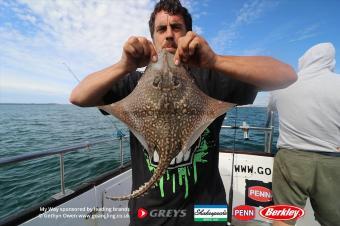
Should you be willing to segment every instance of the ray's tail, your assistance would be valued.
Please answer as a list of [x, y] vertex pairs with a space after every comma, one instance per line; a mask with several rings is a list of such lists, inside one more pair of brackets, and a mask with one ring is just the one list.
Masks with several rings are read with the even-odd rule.
[[168, 167], [171, 161], [171, 158], [166, 158], [166, 156], [160, 156], [159, 164], [158, 165], [152, 176], [149, 181], [146, 182], [142, 185], [136, 190], [134, 190], [131, 194], [123, 196], [117, 197], [106, 197], [106, 198], [117, 201], [126, 200], [139, 197], [145, 194], [150, 189], [154, 187], [154, 186], [160, 179], [164, 174]]

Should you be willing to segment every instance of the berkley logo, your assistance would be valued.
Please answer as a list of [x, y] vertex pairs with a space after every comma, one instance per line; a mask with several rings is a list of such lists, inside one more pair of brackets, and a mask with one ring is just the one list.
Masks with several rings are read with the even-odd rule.
[[248, 197], [254, 200], [261, 202], [268, 202], [272, 200], [272, 191], [269, 189], [265, 187], [261, 186], [253, 186], [248, 188]]
[[255, 208], [253, 206], [245, 205], [241, 205], [236, 207], [235, 207], [233, 211], [233, 215], [236, 219], [241, 220], [248, 221], [246, 220], [251, 220], [255, 218]]
[[260, 216], [262, 216], [264, 218], [271, 220], [276, 220], [283, 221], [287, 220], [296, 219], [296, 220], [300, 218], [304, 215], [304, 210], [298, 207], [290, 205], [274, 205], [263, 208], [259, 212]]
[[148, 216], [148, 211], [143, 208], [139, 208], [137, 213], [137, 217], [140, 219], [142, 219]]

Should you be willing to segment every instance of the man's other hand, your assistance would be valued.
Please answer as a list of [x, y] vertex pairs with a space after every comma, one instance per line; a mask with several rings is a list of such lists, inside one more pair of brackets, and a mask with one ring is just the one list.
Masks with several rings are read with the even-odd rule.
[[131, 72], [136, 70], [138, 68], [146, 66], [150, 63], [150, 61], [156, 62], [157, 60], [157, 54], [154, 46], [151, 41], [150, 41], [144, 37], [141, 37], [131, 36], [126, 42], [123, 47], [123, 51], [122, 56], [119, 62], [118, 62], [127, 72]]
[[212, 68], [216, 60], [216, 55], [211, 48], [205, 39], [190, 30], [186, 35], [178, 39], [178, 45], [177, 50], [175, 54], [174, 60], [177, 65], [181, 62], [187, 64], [205, 68]]

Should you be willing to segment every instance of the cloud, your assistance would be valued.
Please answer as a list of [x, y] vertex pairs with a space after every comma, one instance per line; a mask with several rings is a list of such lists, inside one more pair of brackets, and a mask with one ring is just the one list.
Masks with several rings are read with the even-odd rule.
[[192, 1], [194, 0], [184, 0], [180, 2], [182, 3], [182, 5], [187, 8], [192, 17], [193, 26], [192, 29], [195, 32], [200, 35], [203, 35], [204, 32], [202, 27], [198, 26], [196, 23], [196, 21], [206, 15], [207, 15], [206, 8], [209, 6], [208, 3], [211, 0]]
[[295, 36], [296, 37], [292, 39], [288, 42], [295, 42], [300, 41], [314, 37], [321, 33], [319, 32], [320, 24], [321, 23], [316, 23], [308, 26], [303, 29], [296, 32], [293, 36]]
[[203, 34], [203, 28], [198, 26], [196, 26], [194, 25], [192, 30], [198, 34], [201, 35]]
[[[54, 87], [53, 84], [67, 84], [62, 92], [64, 96], [66, 88], [69, 94], [76, 82], [63, 63], [67, 63], [77, 76], [81, 79], [90, 73], [111, 65], [120, 59], [123, 45], [130, 36], [144, 36], [151, 40], [148, 25], [149, 17], [155, 4], [155, 0], [131, 0], [121, 1], [99, 0], [58, 1], [48, 0], [40, 1], [21, 0], [17, 1], [0, 1], [0, 59], [2, 63], [1, 74], [1, 80], [7, 80], [2, 85], [2, 89], [7, 85], [7, 90], [12, 89], [30, 90], [35, 89], [46, 93], [51, 91], [47, 87]], [[198, 18], [205, 13], [197, 2], [187, 0], [182, 4], [188, 7], [193, 16]], [[202, 34], [203, 29], [195, 24], [194, 29], [198, 34]], [[45, 87], [40, 89], [37, 87]]]
[[119, 57], [121, 53], [117, 51], [117, 47], [121, 47], [130, 35], [140, 35], [149, 37], [147, 22], [150, 14], [151, 8], [148, 1], [93, 1], [24, 1], [34, 14], [40, 18], [43, 23], [39, 25], [39, 29], [46, 35], [46, 38], [50, 38], [58, 43], [63, 50], [69, 53], [84, 53], [93, 55], [95, 61], [110, 63]]
[[33, 82], [29, 79], [22, 78], [20, 79], [14, 77], [14, 78], [9, 77], [5, 80], [1, 82], [0, 87], [3, 91], [7, 89], [10, 90], [14, 90], [19, 91], [24, 93], [33, 91], [38, 94], [51, 94], [55, 95], [56, 94], [64, 96], [68, 96], [69, 92], [69, 87], [68, 87], [64, 84], [48, 84], [47, 82], [43, 81], [35, 81]]
[[253, 1], [248, 1], [242, 5], [240, 9], [237, 13], [234, 20], [229, 24], [225, 25], [223, 28], [218, 31], [217, 36], [212, 39], [212, 44], [213, 48], [217, 50], [217, 52], [222, 52], [226, 49], [231, 47], [233, 41], [239, 37], [239, 29], [243, 26], [250, 24], [254, 22], [259, 18], [267, 11], [277, 6], [278, 3], [274, 1], [258, 0]]
[[195, 21], [203, 16], [207, 15], [207, 13], [205, 10], [207, 6], [208, 8], [208, 2], [209, 4], [210, 0], [202, 0], [198, 1], [190, 0], [182, 0], [181, 3], [183, 6], [187, 8], [192, 17], [194, 23]]
[[67, 102], [67, 94], [71, 92], [72, 88], [76, 83], [72, 76], [61, 62], [66, 62], [81, 79], [91, 72], [113, 64], [120, 58], [123, 44], [132, 35], [145, 36], [150, 38], [148, 30], [148, 21], [152, 8], [151, 2], [147, 0], [131, 1], [97, 1], [93, 0], [65, 1], [54, 1], [50, 0], [38, 1], [24, 1], [1, 1], [0, 6], [2, 13], [0, 27], [0, 57], [1, 65], [1, 87], [3, 91], [10, 90], [36, 90], [41, 93], [58, 93], [64, 97]]

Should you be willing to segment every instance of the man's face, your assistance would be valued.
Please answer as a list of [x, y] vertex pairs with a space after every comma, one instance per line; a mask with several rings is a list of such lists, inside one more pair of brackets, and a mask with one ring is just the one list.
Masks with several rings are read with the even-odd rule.
[[157, 51], [159, 51], [162, 49], [166, 49], [168, 52], [175, 53], [177, 48], [178, 39], [186, 34], [187, 30], [186, 29], [184, 20], [182, 16], [180, 15], [171, 15], [167, 12], [165, 11], [161, 11], [156, 14], [155, 19], [155, 25], [153, 37], [153, 41]]

